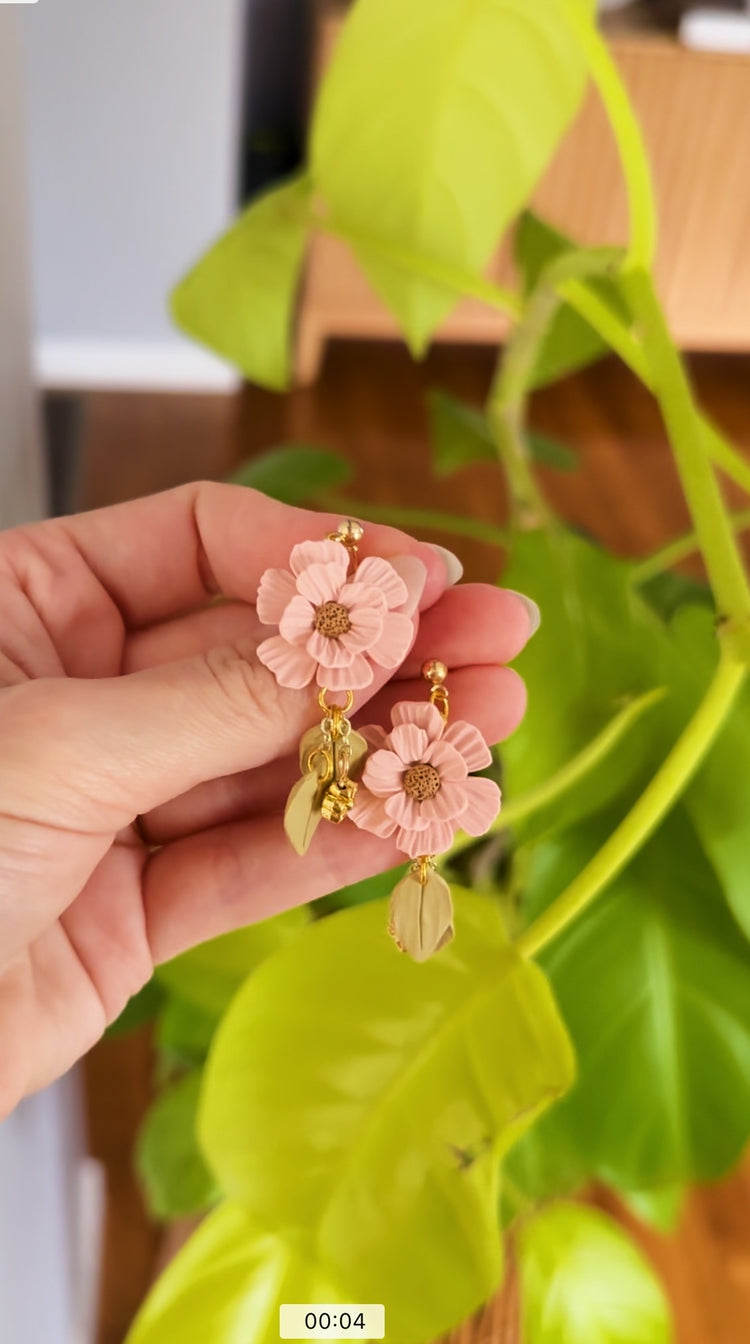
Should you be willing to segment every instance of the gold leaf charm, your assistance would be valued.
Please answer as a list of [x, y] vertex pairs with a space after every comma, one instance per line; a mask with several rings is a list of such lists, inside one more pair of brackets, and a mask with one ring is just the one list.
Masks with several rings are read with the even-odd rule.
[[418, 859], [411, 870], [396, 886], [391, 896], [389, 930], [399, 948], [418, 962], [424, 962], [454, 937], [452, 897], [448, 883], [430, 866]]
[[284, 817], [284, 828], [293, 847], [300, 856], [305, 854], [322, 818], [321, 803], [322, 786], [320, 778], [316, 771], [310, 771], [301, 777], [293, 787], [287, 801]]

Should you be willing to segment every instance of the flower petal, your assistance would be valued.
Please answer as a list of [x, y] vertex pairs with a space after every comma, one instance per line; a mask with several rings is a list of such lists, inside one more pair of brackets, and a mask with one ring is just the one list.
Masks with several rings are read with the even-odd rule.
[[428, 746], [429, 740], [425, 731], [414, 724], [402, 724], [397, 727], [389, 734], [388, 743], [390, 749], [398, 755], [405, 766], [421, 761]]
[[339, 600], [350, 609], [357, 606], [374, 607], [384, 612], [388, 609], [383, 593], [376, 587], [359, 582], [355, 579], [343, 585], [339, 594]]
[[465, 721], [456, 720], [446, 728], [443, 739], [456, 749], [463, 757], [468, 771], [472, 772], [483, 769], [490, 765], [492, 760], [492, 754], [480, 731], [473, 725]]
[[472, 836], [480, 836], [486, 832], [500, 811], [501, 795], [498, 785], [492, 780], [485, 778], [469, 778], [463, 786], [468, 800], [467, 807], [460, 817], [460, 827]]
[[398, 667], [404, 660], [414, 638], [415, 628], [410, 617], [398, 613], [388, 612], [385, 617], [381, 637], [369, 648], [369, 655], [378, 665], [390, 669]]
[[468, 806], [468, 800], [463, 783], [442, 782], [440, 789], [433, 798], [425, 800], [422, 804], [422, 813], [425, 825], [431, 822], [442, 821], [453, 821], [458, 823]]
[[368, 789], [378, 797], [385, 798], [396, 792], [401, 792], [401, 783], [403, 772], [403, 763], [393, 751], [381, 748], [368, 757], [363, 774], [363, 782]]
[[456, 749], [445, 741], [445, 738], [438, 741], [430, 743], [424, 755], [424, 760], [435, 767], [440, 772], [441, 782], [458, 781], [464, 780], [468, 773], [465, 761]]
[[297, 595], [290, 601], [279, 622], [279, 632], [286, 641], [293, 644], [304, 644], [313, 629], [314, 609], [309, 601], [303, 596]]
[[415, 858], [424, 855], [441, 854], [450, 848], [454, 839], [455, 828], [448, 822], [431, 822], [426, 829], [417, 831], [401, 828], [397, 831], [396, 842], [399, 849], [410, 857]]
[[340, 637], [342, 643], [354, 652], [369, 652], [372, 646], [377, 643], [382, 635], [384, 613], [379, 609], [372, 607], [355, 607], [350, 609], [349, 616], [351, 624], [350, 630]]
[[313, 629], [312, 633], [307, 641], [306, 646], [308, 653], [324, 668], [350, 668], [354, 660], [355, 653], [345, 645], [341, 639], [334, 639], [323, 636], [319, 631]]
[[400, 725], [409, 723], [414, 724], [425, 731], [430, 741], [434, 741], [442, 737], [444, 728], [444, 721], [435, 706], [428, 701], [421, 702], [413, 701], [402, 701], [393, 706], [391, 712], [391, 720], [394, 728]]
[[273, 568], [265, 571], [260, 580], [256, 602], [256, 609], [259, 620], [265, 624], [278, 625], [286, 608], [296, 594], [296, 584], [293, 575], [287, 571], [279, 568]]
[[381, 557], [367, 557], [357, 566], [356, 577], [357, 581], [375, 586], [381, 591], [389, 608], [394, 609], [406, 602], [408, 594], [406, 584], [389, 562]]
[[431, 819], [425, 816], [422, 810], [423, 805], [400, 789], [400, 790], [391, 794], [385, 801], [385, 809], [388, 815], [401, 826], [409, 830], [421, 831], [425, 829]]
[[339, 592], [342, 586], [341, 566], [330, 564], [311, 564], [297, 577], [297, 588], [299, 592], [317, 606], [331, 600], [337, 600]]
[[328, 540], [320, 541], [307, 541], [297, 544], [293, 549], [290, 556], [290, 567], [294, 576], [300, 576], [311, 564], [335, 564], [341, 572], [340, 582], [344, 582], [349, 567], [349, 556], [347, 550], [340, 542]]
[[296, 689], [301, 689], [309, 684], [315, 673], [315, 663], [303, 647], [290, 644], [278, 634], [262, 642], [257, 649], [258, 658], [275, 676], [281, 686]]
[[384, 838], [392, 835], [396, 829], [397, 823], [387, 813], [382, 799], [374, 795], [361, 784], [358, 789], [354, 804], [349, 814], [349, 818], [361, 828]]
[[319, 686], [338, 691], [350, 689], [354, 691], [368, 687], [373, 682], [373, 671], [372, 666], [363, 654], [355, 654], [351, 666], [342, 668], [326, 668], [318, 665], [317, 682]]

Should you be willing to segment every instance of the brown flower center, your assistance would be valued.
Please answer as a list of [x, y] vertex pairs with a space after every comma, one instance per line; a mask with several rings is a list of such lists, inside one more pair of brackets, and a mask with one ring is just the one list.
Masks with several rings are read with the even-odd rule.
[[316, 609], [314, 624], [315, 629], [325, 637], [335, 639], [349, 632], [351, 628], [351, 622], [348, 609], [340, 603], [333, 601], [327, 601]]
[[402, 784], [404, 791], [417, 802], [421, 802], [434, 798], [441, 786], [440, 776], [436, 768], [427, 763], [418, 763], [409, 767], [403, 775]]

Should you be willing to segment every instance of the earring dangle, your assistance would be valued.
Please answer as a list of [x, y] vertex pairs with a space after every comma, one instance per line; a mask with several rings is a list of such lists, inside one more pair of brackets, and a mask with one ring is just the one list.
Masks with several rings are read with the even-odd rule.
[[409, 871], [392, 892], [389, 929], [399, 948], [421, 963], [454, 937], [451, 889], [436, 868], [436, 857], [450, 848], [458, 829], [477, 837], [485, 833], [500, 812], [501, 796], [497, 783], [485, 777], [473, 778], [471, 772], [487, 768], [493, 757], [478, 728], [460, 719], [449, 724], [449, 692], [446, 686], [447, 668], [440, 660], [430, 659], [421, 670], [431, 689], [428, 702], [400, 702], [392, 708], [390, 733], [377, 726], [362, 729], [362, 734], [374, 749], [366, 760], [356, 800], [348, 815], [361, 828], [383, 837], [393, 837], [399, 849], [412, 860]]
[[315, 682], [322, 720], [304, 734], [300, 743], [301, 776], [289, 795], [283, 824], [296, 853], [304, 855], [321, 820], [339, 824], [349, 813], [356, 798], [358, 776], [369, 746], [364, 737], [354, 731], [348, 717], [356, 691], [372, 684], [375, 666], [393, 669], [402, 662], [411, 643], [414, 628], [410, 616], [401, 610], [408, 601], [408, 590], [395, 562], [378, 557], [357, 558], [365, 528], [354, 519], [345, 519], [325, 540], [301, 542], [292, 549], [288, 569], [267, 569], [261, 578], [257, 598], [257, 615], [262, 623], [278, 627], [278, 633], [262, 642], [256, 653], [282, 686], [299, 690]]

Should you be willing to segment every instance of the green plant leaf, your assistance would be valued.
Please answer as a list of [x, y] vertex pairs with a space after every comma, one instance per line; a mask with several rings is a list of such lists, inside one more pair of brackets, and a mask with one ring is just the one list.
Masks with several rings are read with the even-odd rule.
[[284, 444], [245, 462], [229, 478], [232, 482], [253, 488], [273, 498], [292, 505], [303, 505], [319, 494], [346, 485], [352, 476], [350, 464], [335, 452], [310, 445]]
[[[750, 684], [746, 682], [732, 714], [685, 794], [684, 804], [737, 920], [750, 939], [750, 877], [748, 868], [750, 852]], [[679, 678], [676, 693], [675, 719], [685, 718], [694, 708], [716, 665], [718, 654], [714, 614], [704, 607], [687, 607], [677, 613], [671, 628], [676, 651], [675, 663]]]
[[[542, 625], [515, 663], [528, 688], [528, 711], [522, 724], [502, 748], [506, 797], [508, 805], [551, 778], [589, 744], [626, 704], [665, 682], [670, 645], [664, 626], [631, 587], [630, 567], [572, 532], [559, 529], [524, 534], [517, 539], [510, 566], [503, 575], [504, 585], [530, 595], [540, 605]], [[658, 706], [633, 725], [604, 760], [550, 806], [536, 812], [518, 828], [524, 839], [558, 828], [604, 805], [651, 765], [654, 751], [654, 724], [661, 711]]]
[[636, 1344], [668, 1344], [672, 1337], [670, 1314], [663, 1288], [646, 1260], [619, 1226], [600, 1211], [573, 1203], [557, 1203], [524, 1222], [518, 1234], [518, 1250], [524, 1344]]
[[143, 988], [128, 1001], [117, 1019], [110, 1024], [106, 1031], [106, 1036], [118, 1036], [134, 1030], [148, 1022], [154, 1020], [163, 1006], [165, 995], [156, 978], [152, 977]]
[[[579, 1053], [579, 1083], [543, 1123], [563, 1127], [591, 1173], [627, 1191], [714, 1179], [734, 1166], [750, 1135], [750, 950], [728, 911], [721, 890], [684, 807], [679, 806], [603, 895], [541, 955]], [[558, 894], [594, 854], [619, 817], [613, 815], [595, 819], [534, 847], [525, 900], [527, 916], [533, 917]]]
[[196, 1133], [196, 1118], [202, 1074], [199, 1069], [185, 1075], [161, 1094], [149, 1110], [139, 1133], [136, 1150], [136, 1168], [145, 1192], [149, 1209], [154, 1217], [166, 1220], [202, 1211], [216, 1202], [220, 1195], [218, 1184], [209, 1170], [199, 1148]]
[[580, 103], [586, 80], [585, 58], [567, 23], [559, 0], [535, 8], [523, 0], [475, 0], [470, 4], [440, 0], [359, 0], [348, 18], [318, 100], [311, 136], [312, 173], [339, 230], [344, 232], [373, 285], [396, 316], [413, 351], [419, 355], [458, 296], [396, 261], [404, 252], [477, 274], [484, 269], [498, 240], [534, 188]]
[[326, 1274], [316, 1267], [312, 1255], [299, 1239], [260, 1231], [245, 1208], [226, 1201], [210, 1214], [156, 1282], [127, 1337], [126, 1344], [222, 1344], [279, 1344], [279, 1307], [283, 1302], [342, 1303], [348, 1300]]
[[199, 945], [157, 967], [158, 980], [184, 999], [218, 1018], [225, 1010], [234, 994], [249, 974], [274, 952], [296, 938], [309, 922], [310, 916], [306, 907], [299, 906], [252, 925], [238, 929]]
[[[594, 329], [566, 303], [562, 303], [551, 323], [537, 360], [530, 386], [541, 387], [591, 363], [609, 352], [606, 344]], [[567, 252], [576, 250], [578, 245], [530, 211], [524, 211], [515, 233], [514, 245], [515, 259], [524, 281], [524, 289], [527, 294], [537, 285], [545, 268], [551, 261]], [[609, 278], [596, 277], [585, 281], [586, 285], [626, 327], [630, 325], [629, 312], [615, 281]]]
[[407, 870], [407, 863], [394, 868], [320, 898], [314, 904], [315, 914], [330, 914], [347, 907], [382, 899], [390, 895], [394, 887]]
[[256, 199], [176, 286], [171, 295], [171, 314], [181, 330], [235, 365], [250, 380], [278, 391], [287, 387], [291, 376], [291, 337], [294, 303], [310, 226], [311, 183], [304, 177], [296, 177]]
[[193, 1067], [204, 1062], [221, 1014], [215, 1009], [211, 1010], [173, 991], [167, 994], [166, 1002], [158, 1019], [156, 1029], [156, 1040], [162, 1062], [169, 1073], [175, 1068]]
[[387, 909], [383, 901], [360, 905], [320, 921], [256, 972], [236, 997], [216, 1037], [209, 1061], [199, 1124], [204, 1150], [228, 1195], [245, 1203], [259, 1226], [284, 1229], [315, 1245], [318, 1262], [352, 1301], [386, 1301], [390, 1333], [402, 1344], [426, 1340], [462, 1319], [494, 1290], [501, 1273], [501, 1245], [497, 1223], [497, 1158], [572, 1080], [573, 1060], [565, 1031], [541, 971], [518, 957], [506, 940], [496, 903], [473, 893], [457, 891], [456, 941], [429, 962], [419, 966], [398, 954], [386, 933]]
[[526, 435], [526, 441], [529, 453], [532, 459], [541, 465], [547, 466], [564, 471], [574, 470], [578, 465], [578, 459], [576, 453], [567, 445], [545, 434], [534, 431], [528, 431]]
[[711, 591], [708, 585], [675, 571], [667, 570], [638, 585], [638, 589], [642, 597], [655, 612], [665, 621], [670, 621], [681, 607], [701, 605], [715, 612]]
[[427, 395], [427, 410], [435, 471], [440, 475], [448, 475], [465, 466], [481, 460], [497, 461], [497, 455], [486, 418], [481, 411], [438, 389], [431, 389]]
[[675, 1232], [684, 1207], [686, 1190], [678, 1185], [647, 1190], [623, 1192], [624, 1201], [633, 1214], [644, 1223], [666, 1235]]

